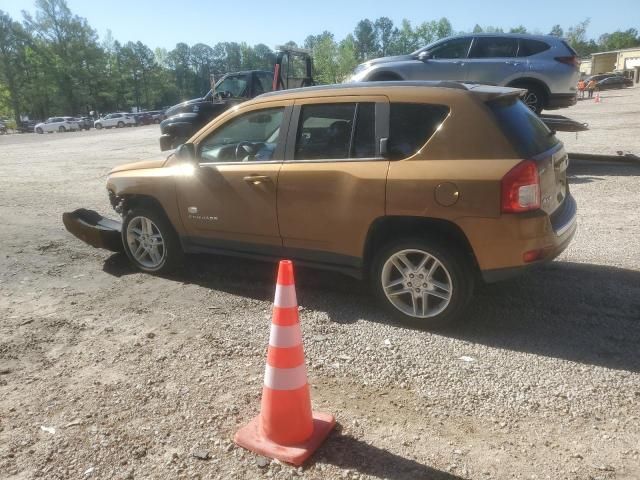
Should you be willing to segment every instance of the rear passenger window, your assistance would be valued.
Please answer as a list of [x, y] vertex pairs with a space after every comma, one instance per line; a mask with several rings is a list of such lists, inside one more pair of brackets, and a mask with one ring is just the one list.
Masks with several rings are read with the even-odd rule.
[[375, 103], [340, 103], [303, 106], [301, 110], [294, 157], [295, 160], [340, 159], [361, 158], [375, 157]]
[[528, 39], [520, 39], [520, 44], [518, 53], [518, 57], [525, 57], [533, 55], [540, 53], [549, 49], [551, 47], [546, 43], [541, 41]]
[[436, 105], [401, 103], [391, 103], [390, 108], [390, 118], [388, 148], [388, 155], [390, 159], [395, 160], [409, 157], [422, 148], [433, 135], [449, 113], [449, 107]]
[[476, 37], [469, 58], [492, 58], [515, 57], [518, 50], [518, 42], [516, 38], [493, 37]]

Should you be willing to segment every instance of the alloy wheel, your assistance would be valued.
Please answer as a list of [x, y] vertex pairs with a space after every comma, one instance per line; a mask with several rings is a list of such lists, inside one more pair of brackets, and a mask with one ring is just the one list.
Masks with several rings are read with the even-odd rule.
[[539, 100], [537, 94], [534, 92], [529, 91], [525, 96], [524, 101], [528, 108], [537, 113]]
[[434, 256], [426, 251], [414, 249], [407, 249], [396, 252], [387, 259], [383, 266], [380, 279], [385, 296], [392, 305], [406, 315], [416, 318], [427, 318], [434, 317], [443, 312], [450, 303], [453, 291], [451, 276], [446, 267]]
[[165, 243], [162, 235], [156, 224], [148, 218], [142, 216], [138, 216], [131, 219], [127, 226], [126, 237], [129, 250], [135, 261], [144, 267], [152, 270], [161, 267], [166, 255]]

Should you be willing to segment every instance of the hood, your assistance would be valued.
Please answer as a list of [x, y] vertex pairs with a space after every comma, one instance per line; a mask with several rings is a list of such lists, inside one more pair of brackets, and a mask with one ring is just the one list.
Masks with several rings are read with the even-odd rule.
[[383, 57], [375, 59], [369, 60], [362, 64], [368, 67], [380, 64], [411, 60], [415, 60], [416, 58], [414, 55], [408, 54], [407, 55], [403, 55]]
[[187, 112], [193, 112], [192, 106], [205, 101], [204, 98], [195, 98], [183, 102], [173, 106], [166, 110], [165, 115], [168, 117], [174, 115], [178, 113]]
[[167, 125], [182, 122], [191, 123], [198, 117], [198, 113], [188, 112], [183, 113], [179, 113], [167, 118], [161, 122], [161, 128]]
[[163, 157], [160, 159], [143, 161], [125, 164], [114, 167], [110, 172], [110, 174], [126, 171], [147, 169], [160, 168], [164, 165], [167, 159]]

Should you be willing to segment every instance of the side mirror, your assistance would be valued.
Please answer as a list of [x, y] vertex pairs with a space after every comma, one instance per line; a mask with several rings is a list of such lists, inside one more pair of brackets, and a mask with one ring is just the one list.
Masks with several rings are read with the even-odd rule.
[[431, 58], [431, 54], [429, 52], [425, 51], [422, 52], [418, 54], [418, 59], [421, 61], [425, 61], [430, 59]]
[[174, 154], [176, 158], [182, 161], [187, 162], [191, 162], [189, 163], [195, 162], [195, 146], [191, 143], [185, 143], [178, 146]]

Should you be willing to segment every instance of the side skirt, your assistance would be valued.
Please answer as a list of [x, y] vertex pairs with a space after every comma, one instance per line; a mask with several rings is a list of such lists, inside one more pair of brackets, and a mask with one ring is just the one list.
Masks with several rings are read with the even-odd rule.
[[206, 239], [195, 237], [179, 237], [185, 253], [202, 253], [237, 257], [267, 262], [277, 262], [284, 258], [294, 260], [297, 264], [308, 267], [334, 271], [359, 279], [363, 278], [362, 262], [361, 258], [327, 252], [278, 246], [219, 240]]

